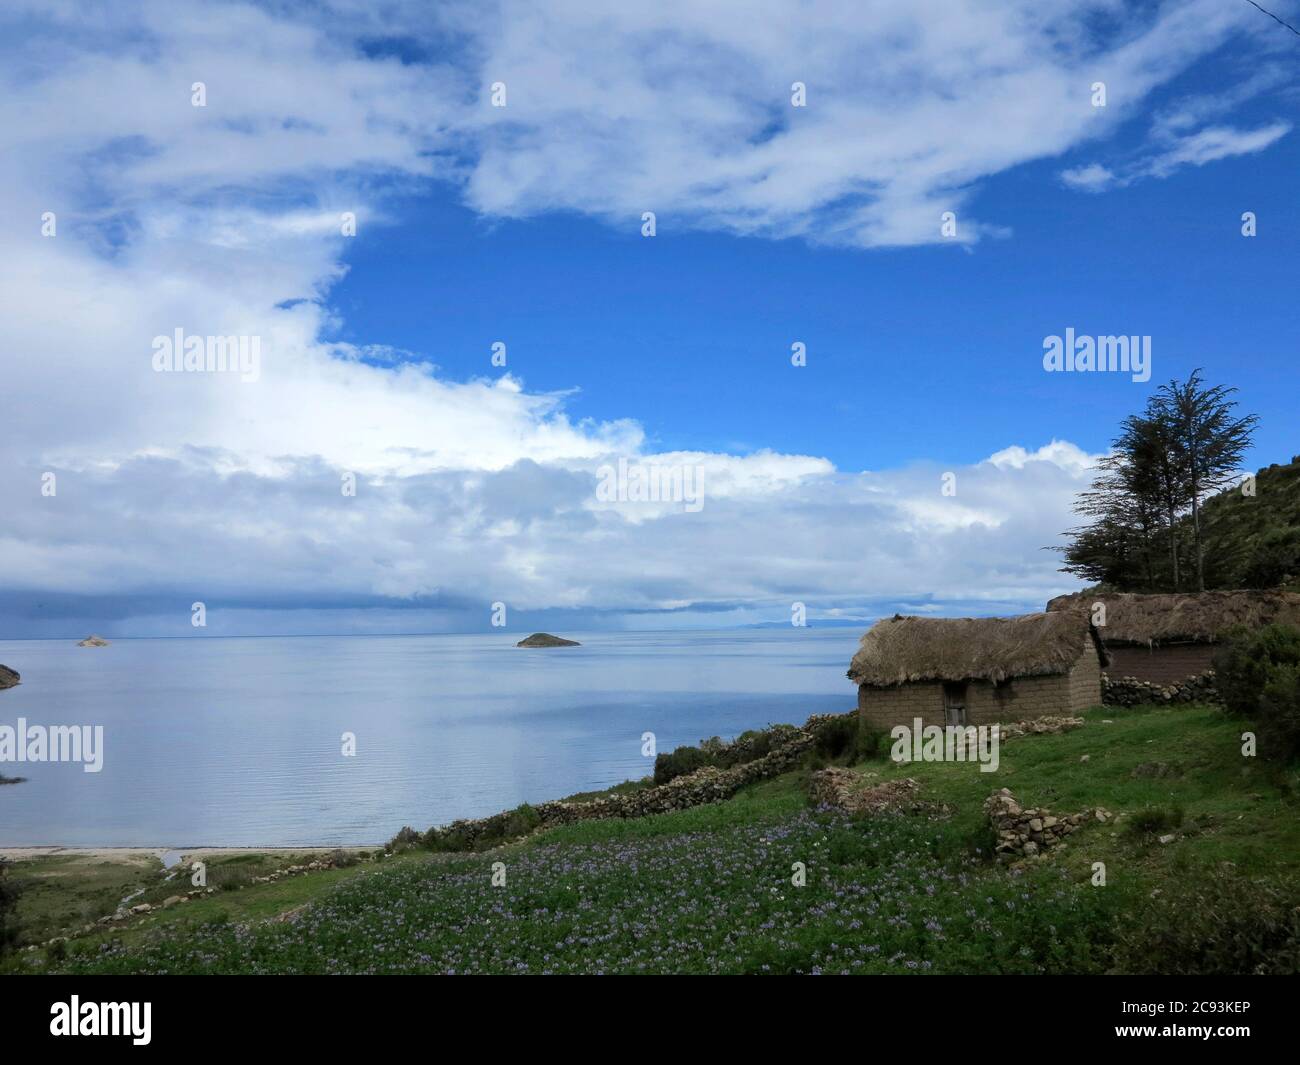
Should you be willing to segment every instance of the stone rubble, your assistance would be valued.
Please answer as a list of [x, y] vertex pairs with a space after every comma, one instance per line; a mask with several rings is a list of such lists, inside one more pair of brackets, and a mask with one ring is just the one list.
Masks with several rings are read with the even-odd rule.
[[812, 773], [809, 783], [809, 797], [816, 805], [836, 808], [852, 814], [888, 811], [917, 811], [927, 807], [918, 799], [919, 783], [911, 778], [902, 778], [863, 788], [864, 776], [845, 768], [830, 767]]
[[1045, 808], [1023, 808], [1008, 788], [1002, 788], [992, 793], [984, 804], [984, 810], [997, 836], [995, 855], [998, 861], [1006, 863], [1039, 858], [1049, 849], [1060, 844], [1065, 837], [1090, 821], [1106, 823], [1114, 816], [1101, 807], [1066, 816], [1055, 816]]

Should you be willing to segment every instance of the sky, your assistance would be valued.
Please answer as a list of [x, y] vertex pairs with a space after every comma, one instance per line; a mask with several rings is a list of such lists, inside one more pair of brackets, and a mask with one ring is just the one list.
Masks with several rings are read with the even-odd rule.
[[[1070, 505], [1117, 428], [1162, 383], [1201, 367], [1262, 419], [1247, 469], [1296, 455], [1296, 367], [1300, 36], [1243, 0], [863, 3], [517, 3], [25, 4], [6, 4], [0, 41], [0, 638], [490, 631], [495, 619], [511, 631], [866, 623], [887, 613], [1018, 614], [1076, 586], [1049, 549], [1075, 521]], [[1044, 341], [1066, 335], [1150, 337], [1150, 374], [1047, 372]], [[177, 335], [255, 341], [256, 373], [157, 368], [158, 341]], [[609, 480], [620, 465], [684, 489], [650, 501]], [[1274, 0], [1268, 10], [1300, 27], [1300, 2]]]

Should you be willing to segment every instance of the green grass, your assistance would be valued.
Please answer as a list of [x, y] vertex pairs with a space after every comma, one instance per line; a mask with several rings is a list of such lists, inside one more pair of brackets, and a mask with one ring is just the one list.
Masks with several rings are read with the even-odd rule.
[[[1128, 839], [1120, 825], [1089, 832], [1086, 846], [1070, 846], [1061, 860], [1077, 872], [1092, 861], [1104, 861], [1122, 876], [1151, 877], [1229, 862], [1243, 874], [1294, 877], [1300, 874], [1300, 817], [1295, 813], [1300, 774], [1295, 767], [1285, 771], [1241, 754], [1241, 732], [1249, 726], [1210, 707], [1195, 705], [1181, 708], [1103, 708], [1086, 712], [1087, 726], [1069, 733], [1015, 739], [1003, 744], [999, 772], [984, 774], [972, 763], [868, 763], [859, 769], [880, 774], [881, 780], [910, 775], [921, 783], [927, 795], [955, 805], [955, 820], [973, 830], [980, 820], [980, 805], [994, 787], [1009, 787], [1024, 806], [1045, 806], [1060, 814], [1097, 806], [1130, 815], [1149, 808], [1182, 809], [1183, 820], [1174, 843], [1164, 847], [1151, 839]], [[1157, 777], [1134, 775], [1140, 765], [1164, 762], [1175, 775]]]
[[[1300, 774], [1240, 756], [1240, 724], [1208, 706], [1091, 710], [1081, 730], [1007, 741], [997, 773], [980, 773], [976, 764], [894, 764], [881, 758], [856, 766], [866, 784], [905, 775], [919, 780], [924, 798], [948, 804], [951, 816], [887, 815], [858, 820], [808, 809], [807, 769], [751, 785], [726, 802], [642, 819], [591, 821], [552, 829], [486, 853], [431, 855], [416, 849], [383, 861], [226, 891], [152, 915], [128, 928], [81, 938], [52, 967], [79, 972], [927, 972], [1036, 973], [1124, 971], [1257, 971], [1274, 956], [1286, 967], [1300, 940], [1284, 927], [1300, 872], [1300, 821], [1294, 809]], [[1066, 814], [1102, 805], [1119, 819], [1085, 826], [1043, 861], [1015, 873], [991, 862], [982, 802], [997, 787], [1009, 787], [1022, 803]], [[1190, 912], [1187, 888], [1211, 887], [1203, 912]], [[41, 972], [47, 959], [29, 954], [8, 968]], [[261, 859], [228, 859], [224, 871], [258, 869]], [[1272, 882], [1284, 893], [1253, 898], [1254, 887]], [[1107, 886], [1092, 886], [1096, 862], [1107, 865]], [[790, 883], [795, 861], [805, 866], [805, 885]], [[508, 882], [492, 884], [498, 862]]]
[[128, 863], [119, 858], [93, 858], [73, 853], [11, 862], [7, 874], [22, 891], [18, 901], [17, 913], [23, 942], [39, 942], [80, 928], [115, 910], [120, 900], [150, 882], [161, 868], [161, 862], [145, 857]]

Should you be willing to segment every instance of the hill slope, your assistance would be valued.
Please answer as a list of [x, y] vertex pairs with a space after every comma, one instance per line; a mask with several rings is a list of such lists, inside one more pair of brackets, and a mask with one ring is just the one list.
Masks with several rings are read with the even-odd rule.
[[[49, 967], [84, 972], [953, 972], [990, 973], [1244, 971], [1297, 965], [1300, 927], [1287, 926], [1300, 864], [1300, 820], [1293, 815], [1297, 770], [1280, 773], [1240, 756], [1241, 724], [1206, 706], [1176, 709], [1093, 710], [1084, 727], [1061, 735], [1025, 737], [1005, 744], [998, 773], [982, 774], [974, 763], [896, 765], [879, 758], [856, 767], [864, 779], [913, 776], [926, 799], [947, 804], [952, 812], [858, 818], [808, 807], [805, 769], [754, 785], [725, 802], [634, 820], [589, 821], [552, 830], [510, 846], [478, 854], [430, 855], [416, 851], [324, 877], [304, 907], [314, 879], [248, 886], [152, 915], [137, 926], [75, 940]], [[1016, 872], [993, 863], [982, 801], [997, 787], [1010, 787], [1023, 802], [1064, 814], [1103, 805], [1120, 820], [1084, 827], [1050, 858]], [[47, 970], [39, 951], [15, 964], [26, 971]], [[276, 897], [288, 912], [268, 921]], [[1105, 864], [1106, 885], [1095, 885], [1098, 862]]]

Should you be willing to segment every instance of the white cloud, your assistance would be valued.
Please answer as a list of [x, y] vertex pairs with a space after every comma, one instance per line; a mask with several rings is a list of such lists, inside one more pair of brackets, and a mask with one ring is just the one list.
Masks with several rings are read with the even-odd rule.
[[[339, 215], [351, 210], [364, 228], [392, 209], [377, 189], [450, 189], [486, 216], [513, 217], [571, 208], [634, 231], [643, 209], [659, 212], [661, 232], [680, 226], [864, 246], [937, 242], [940, 212], [957, 209], [962, 242], [1007, 229], [967, 209], [981, 179], [1092, 139], [1244, 24], [1236, 6], [1201, 0], [1138, 17], [1109, 0], [1045, 6], [1037, 2], [712, 3], [493, 5], [191, 5], [157, 1], [137, 5], [9, 4], [0, 45], [0, 195], [6, 207], [7, 254], [0, 258], [0, 337], [5, 413], [0, 423], [0, 589], [37, 593], [177, 599], [233, 597], [247, 602], [430, 596], [458, 605], [489, 595], [523, 605], [620, 610], [809, 601], [844, 610], [864, 596], [950, 594], [1039, 600], [1059, 585], [1052, 558], [1036, 549], [1056, 537], [1088, 458], [1070, 443], [1010, 449], [959, 472], [959, 495], [939, 497], [937, 468], [844, 475], [818, 455], [649, 453], [635, 410], [600, 424], [572, 421], [562, 393], [539, 394], [517, 379], [455, 381], [369, 344], [335, 345], [326, 297], [343, 272]], [[706, 504], [698, 515], [595, 506], [595, 468], [617, 456], [704, 465]], [[187, 333], [259, 336], [263, 360], [258, 382], [151, 371], [151, 339], [182, 327]], [[1200, 164], [1232, 146], [1228, 136], [1187, 144], [1181, 161]], [[1112, 85], [1110, 118], [1095, 115], [1088, 86], [1100, 77]], [[488, 107], [487, 85], [507, 82], [508, 108]], [[59, 473], [57, 498], [33, 491], [45, 470]], [[807, 82], [808, 108], [789, 107], [793, 81]], [[341, 473], [359, 474], [357, 499], [339, 495]], [[56, 212], [58, 237], [41, 237], [37, 220]], [[206, 83], [207, 107], [190, 106], [192, 82]], [[1114, 27], [1104, 42], [1089, 28], [1100, 14]]]
[[1066, 185], [1079, 190], [1091, 192], [1101, 192], [1115, 184], [1116, 178], [1112, 171], [1097, 163], [1093, 163], [1088, 165], [1062, 171], [1060, 176]]

